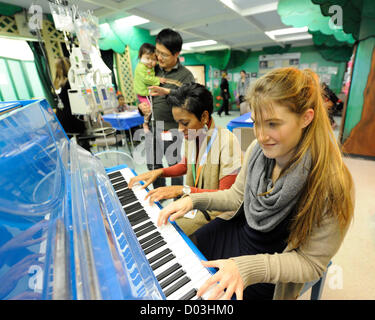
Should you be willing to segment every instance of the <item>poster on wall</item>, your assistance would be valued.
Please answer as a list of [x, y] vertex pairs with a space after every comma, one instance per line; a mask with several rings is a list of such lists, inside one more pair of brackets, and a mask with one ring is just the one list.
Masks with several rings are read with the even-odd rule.
[[316, 63], [311, 63], [310, 68], [315, 72], [317, 72], [318, 68], [318, 64]]
[[338, 69], [337, 67], [333, 67], [329, 66], [328, 69], [328, 73], [331, 74], [336, 75], [338, 73]]
[[203, 65], [193, 65], [191, 66], [185, 66], [187, 69], [191, 71], [194, 77], [195, 82], [201, 84], [201, 85], [205, 85], [206, 84], [205, 71], [205, 66]]
[[275, 68], [285, 67], [289, 67], [291, 66], [299, 68], [300, 60], [301, 53], [297, 52], [297, 53], [274, 54], [272, 55], [260, 55], [259, 58], [259, 74], [262, 75]]
[[331, 84], [331, 74], [325, 73], [321, 74], [319, 74], [321, 84], [322, 82], [323, 84], [323, 82], [327, 84], [329, 87]]

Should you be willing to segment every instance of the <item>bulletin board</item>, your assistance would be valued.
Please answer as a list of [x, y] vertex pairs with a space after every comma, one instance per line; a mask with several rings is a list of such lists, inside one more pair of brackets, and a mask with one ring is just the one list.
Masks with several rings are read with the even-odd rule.
[[259, 58], [259, 74], [262, 75], [268, 72], [273, 69], [283, 67], [288, 67], [293, 66], [298, 68], [300, 63], [300, 61], [301, 53], [297, 52], [297, 53], [274, 54], [272, 55], [260, 55]]
[[186, 68], [191, 71], [194, 77], [196, 83], [198, 83], [202, 85], [206, 85], [205, 69], [205, 65], [185, 65]]

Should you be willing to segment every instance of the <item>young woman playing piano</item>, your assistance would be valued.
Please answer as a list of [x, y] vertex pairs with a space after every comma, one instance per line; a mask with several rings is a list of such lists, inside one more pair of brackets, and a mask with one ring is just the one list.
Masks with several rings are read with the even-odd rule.
[[244, 164], [235, 182], [230, 189], [212, 193], [192, 194], [172, 203], [160, 212], [158, 226], [167, 223], [168, 216], [172, 221], [194, 208], [205, 210], [237, 211], [230, 220], [216, 219], [196, 231], [191, 237], [201, 251], [209, 261], [202, 262], [204, 266], [218, 268], [218, 272], [209, 279], [198, 291], [198, 295], [204, 293], [211, 284], [218, 283], [211, 295], [212, 299], [224, 298], [230, 299], [235, 292], [237, 299], [296, 299], [305, 283], [321, 277], [331, 259], [339, 249], [353, 216], [354, 200], [354, 188], [352, 178], [343, 160], [323, 104], [322, 95], [317, 75], [309, 69], [303, 71], [293, 68], [280, 68], [270, 72], [258, 80], [252, 87], [247, 98], [250, 104], [257, 139], [249, 147], [245, 155]]
[[[139, 175], [130, 180], [128, 187], [132, 188], [135, 182], [143, 180], [145, 188], [159, 177], [173, 177], [186, 175], [186, 185], [161, 187], [150, 191], [147, 196], [151, 202], [174, 198], [184, 195], [228, 189], [234, 182], [241, 166], [241, 160], [242, 156], [240, 147], [236, 137], [228, 129], [216, 127], [211, 115], [213, 111], [213, 98], [209, 90], [197, 83], [185, 84], [178, 89], [175, 94], [168, 96], [167, 101], [172, 107], [173, 116], [185, 138], [185, 155], [180, 163], [170, 167], [153, 170]], [[176, 222], [188, 236], [200, 227], [216, 217], [218, 213], [222, 214], [222, 212], [201, 210], [189, 213], [186, 217], [180, 217]]]

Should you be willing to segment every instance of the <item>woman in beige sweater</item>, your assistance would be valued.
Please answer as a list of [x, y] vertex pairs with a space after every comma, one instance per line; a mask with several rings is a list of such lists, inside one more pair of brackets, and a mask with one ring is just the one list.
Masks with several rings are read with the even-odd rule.
[[228, 211], [237, 210], [233, 216], [216, 219], [195, 232], [191, 237], [209, 261], [202, 262], [204, 266], [218, 268], [217, 272], [199, 289], [197, 295], [202, 295], [212, 284], [219, 283], [210, 294], [211, 299], [225, 298], [230, 299], [235, 292], [237, 299], [296, 299], [304, 283], [320, 278], [331, 259], [339, 249], [353, 215], [354, 201], [354, 188], [351, 176], [343, 161], [326, 112], [323, 105], [318, 76], [309, 69], [303, 71], [293, 68], [280, 68], [270, 72], [258, 80], [252, 87], [247, 98], [251, 106], [257, 140], [247, 150], [242, 168], [235, 182], [230, 189], [213, 193], [194, 194], [174, 202], [160, 212], [158, 225], [166, 224], [169, 216], [172, 221], [191, 209]]

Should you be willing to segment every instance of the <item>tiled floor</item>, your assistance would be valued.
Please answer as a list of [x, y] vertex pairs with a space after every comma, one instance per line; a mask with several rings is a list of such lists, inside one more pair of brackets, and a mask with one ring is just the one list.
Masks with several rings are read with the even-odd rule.
[[[332, 260], [332, 265], [329, 269], [321, 299], [325, 300], [340, 299], [375, 299], [375, 200], [375, 161], [351, 157], [346, 157], [345, 161], [354, 179], [356, 191], [355, 217], [353, 222], [349, 229], [343, 244], [338, 252]], [[219, 117], [216, 113], [213, 116], [216, 124], [225, 127], [229, 121], [239, 116], [239, 111], [231, 111], [231, 115]], [[135, 165], [135, 172], [140, 173], [147, 171], [146, 165], [138, 162]], [[335, 133], [337, 138], [340, 125], [340, 118], [336, 118], [337, 126]], [[299, 298], [302, 299], [309, 299], [309, 291]], [[129, 153], [126, 148], [119, 149]]]

